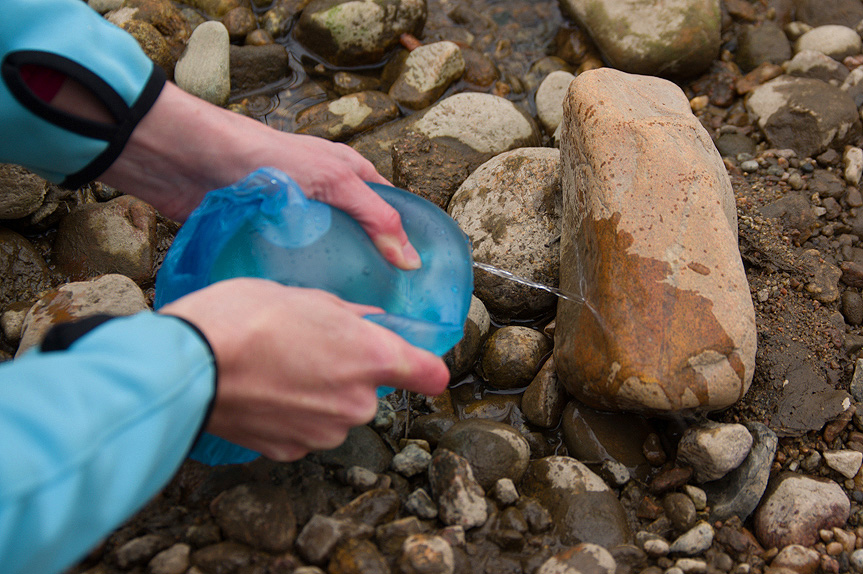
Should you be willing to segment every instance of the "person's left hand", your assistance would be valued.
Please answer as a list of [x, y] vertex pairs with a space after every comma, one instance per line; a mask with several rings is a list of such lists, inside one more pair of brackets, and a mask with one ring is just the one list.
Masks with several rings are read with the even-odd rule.
[[138, 125], [119, 158], [99, 179], [125, 192], [139, 197], [150, 203], [166, 216], [182, 222], [209, 191], [233, 184], [260, 167], [272, 167], [282, 170], [295, 180], [307, 196], [341, 209], [358, 221], [387, 260], [403, 269], [417, 269], [421, 263], [402, 226], [398, 212], [371, 190], [364, 182], [388, 183], [365, 158], [347, 145], [311, 136], [280, 132], [255, 120], [210, 104], [185, 92], [168, 82], [152, 108]]

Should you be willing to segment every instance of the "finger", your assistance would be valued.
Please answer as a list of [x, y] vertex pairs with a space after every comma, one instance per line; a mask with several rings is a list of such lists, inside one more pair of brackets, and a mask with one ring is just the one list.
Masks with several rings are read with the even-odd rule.
[[398, 212], [357, 177], [342, 180], [339, 186], [334, 186], [325, 201], [347, 213], [361, 225], [384, 258], [397, 267], [406, 270], [418, 269], [421, 265], [419, 254], [410, 242], [404, 229]]
[[376, 386], [388, 386], [428, 395], [438, 395], [446, 389], [450, 378], [449, 369], [441, 358], [434, 354], [411, 344], [394, 332], [377, 324], [368, 322], [368, 328], [374, 330], [370, 334], [368, 340], [375, 341], [379, 353], [379, 372], [374, 373], [369, 380], [374, 382]]

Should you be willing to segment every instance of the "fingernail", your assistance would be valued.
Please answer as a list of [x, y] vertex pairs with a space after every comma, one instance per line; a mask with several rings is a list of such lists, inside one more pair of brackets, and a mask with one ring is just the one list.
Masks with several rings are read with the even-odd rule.
[[406, 265], [406, 269], [412, 270], [421, 268], [422, 263], [421, 259], [415, 248], [409, 243], [403, 246], [402, 252]]

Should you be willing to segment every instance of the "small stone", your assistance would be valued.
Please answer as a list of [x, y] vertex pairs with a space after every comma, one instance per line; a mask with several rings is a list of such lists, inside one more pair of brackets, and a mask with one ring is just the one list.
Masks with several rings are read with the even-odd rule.
[[853, 146], [849, 146], [844, 153], [844, 160], [845, 168], [843, 173], [845, 181], [850, 185], [857, 186], [860, 182], [863, 171], [863, 149]]
[[347, 484], [360, 491], [364, 492], [370, 490], [375, 487], [378, 481], [378, 475], [370, 470], [359, 466], [352, 466], [346, 472], [346, 480]]
[[297, 530], [296, 521], [292, 508], [290, 497], [285, 489], [272, 485], [261, 483], [251, 483], [240, 485], [223, 492], [214, 499], [210, 505], [211, 510], [225, 537], [273, 553], [283, 552], [293, 545]]
[[557, 553], [540, 566], [535, 574], [579, 574], [588, 572], [592, 574], [613, 574], [617, 570], [617, 565], [612, 555], [603, 547], [595, 544], [583, 543]]
[[515, 485], [511, 478], [500, 478], [495, 484], [492, 491], [492, 494], [497, 501], [504, 506], [508, 506], [515, 503], [518, 499], [519, 495]]
[[714, 536], [714, 529], [708, 522], [700, 522], [687, 532], [680, 536], [670, 545], [670, 553], [682, 554], [692, 556], [699, 554], [707, 550], [711, 546]]
[[704, 490], [696, 486], [687, 484], [683, 486], [683, 490], [692, 500], [696, 510], [703, 511], [707, 505], [707, 496]]
[[694, 470], [696, 479], [701, 483], [719, 479], [741, 464], [748, 454], [754, 440], [745, 426], [738, 424], [707, 423], [690, 427], [684, 433], [678, 445], [678, 464], [691, 466]]
[[407, 538], [403, 544], [401, 554], [396, 565], [403, 574], [452, 574], [455, 569], [455, 558], [450, 544], [443, 537], [425, 534], [415, 534]]
[[165, 550], [155, 555], [148, 565], [150, 574], [184, 574], [187, 570], [189, 566], [189, 560], [191, 548], [188, 544], [178, 543]]
[[485, 524], [488, 516], [484, 490], [474, 479], [472, 470], [466, 459], [447, 449], [439, 447], [435, 452], [429, 472], [429, 480], [438, 503], [439, 517], [445, 525], [460, 525], [467, 529]]
[[667, 556], [670, 551], [670, 544], [664, 539], [657, 537], [645, 541], [642, 546], [643, 550], [650, 556], [654, 558]]
[[417, 489], [408, 496], [405, 502], [405, 509], [416, 516], [423, 519], [433, 519], [437, 517], [438, 513], [437, 507], [432, 499], [424, 489]]
[[847, 478], [852, 478], [857, 475], [863, 463], [863, 453], [851, 450], [840, 450], [836, 451], [825, 451], [822, 453], [826, 464]]
[[707, 564], [705, 561], [691, 558], [680, 558], [675, 563], [675, 567], [681, 570], [685, 574], [703, 574], [707, 572]]
[[432, 457], [430, 453], [415, 444], [408, 444], [404, 449], [393, 457], [391, 464], [393, 470], [406, 477], [411, 477], [427, 470], [430, 461]]

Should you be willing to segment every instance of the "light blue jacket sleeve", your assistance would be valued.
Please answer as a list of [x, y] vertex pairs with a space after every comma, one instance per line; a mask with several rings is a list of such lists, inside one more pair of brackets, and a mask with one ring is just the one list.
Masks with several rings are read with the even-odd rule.
[[178, 318], [153, 313], [144, 313], [110, 320], [75, 341], [67, 351], [33, 351], [0, 366], [0, 435], [3, 444], [0, 459], [0, 572], [7, 574], [49, 574], [59, 572], [84, 556], [102, 538], [124, 522], [167, 483], [183, 461], [203, 423], [215, 390], [215, 365], [209, 346], [193, 328]]
[[[76, 188], [101, 175], [119, 155], [135, 127], [154, 104], [165, 83], [165, 73], [149, 59], [132, 36], [106, 20], [80, 0], [2, 0], [0, 18], [0, 155], [0, 161], [22, 165], [45, 178], [70, 188]], [[79, 82], [101, 101], [115, 120], [111, 124], [84, 119], [57, 109], [37, 97], [22, 79], [19, 69], [28, 64], [55, 70]]]

